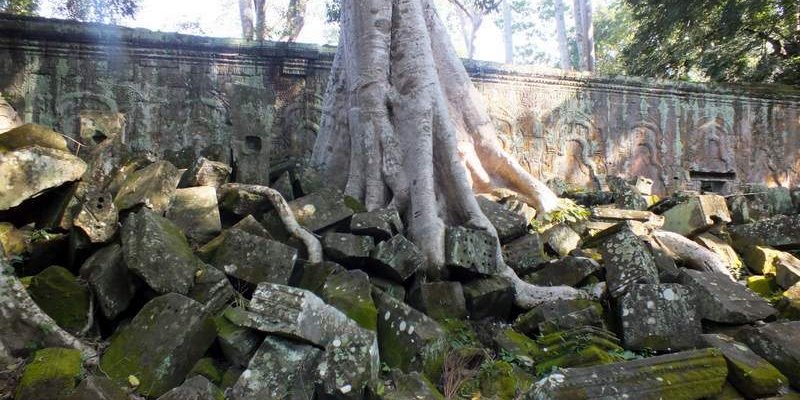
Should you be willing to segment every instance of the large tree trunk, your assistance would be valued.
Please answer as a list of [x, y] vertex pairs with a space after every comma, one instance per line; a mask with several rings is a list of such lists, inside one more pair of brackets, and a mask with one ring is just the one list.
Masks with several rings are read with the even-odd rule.
[[[514, 190], [544, 214], [558, 208], [558, 199], [547, 187], [527, 173], [516, 160], [501, 148], [492, 122], [481, 97], [472, 84], [430, 0], [344, 0], [342, 11], [340, 43], [336, 54], [324, 103], [321, 128], [311, 160], [323, 171], [327, 180], [343, 188], [347, 194], [363, 201], [370, 211], [393, 204], [406, 219], [409, 236], [425, 254], [429, 263], [428, 274], [434, 278], [443, 275], [445, 226], [461, 225], [496, 233], [478, 206], [472, 190], [487, 191], [501, 186]], [[528, 307], [550, 296], [573, 297], [583, 294], [569, 287], [537, 288], [515, 278], [518, 304]], [[506, 267], [503, 275], [516, 277], [511, 269]], [[502, 262], [498, 245], [497, 258]]]
[[288, 8], [286, 13], [284, 33], [280, 40], [283, 41], [294, 42], [300, 34], [304, 26], [305, 19], [304, 19], [306, 11], [308, 0], [290, 0]]
[[594, 44], [593, 31], [592, 10], [590, 0], [574, 0], [574, 8], [573, 12], [575, 20], [576, 30], [576, 36], [579, 58], [579, 66], [582, 71], [594, 71]]
[[513, 51], [513, 15], [511, 3], [511, 0], [503, 0], [503, 23], [504, 33], [503, 33], [505, 49], [505, 62], [508, 64], [512, 64], [514, 60]]
[[556, 31], [558, 43], [560, 67], [564, 70], [572, 70], [568, 46], [565, 19], [565, 9], [563, 0], [555, 0], [554, 4], [555, 6], [555, 13]]
[[239, 0], [239, 6], [240, 16], [242, 31], [242, 38], [249, 41], [253, 40], [255, 31], [254, 24], [254, 18], [255, 13], [253, 0]]
[[267, 5], [266, 0], [254, 0], [255, 20], [255, 39], [260, 41], [264, 41], [268, 38], [270, 33], [266, 21], [266, 11]]

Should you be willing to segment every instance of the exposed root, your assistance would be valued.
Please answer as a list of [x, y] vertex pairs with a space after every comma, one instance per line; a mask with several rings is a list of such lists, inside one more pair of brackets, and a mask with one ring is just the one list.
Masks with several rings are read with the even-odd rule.
[[735, 281], [728, 265], [720, 256], [689, 239], [676, 233], [662, 230], [655, 230], [652, 235], [655, 240], [665, 249], [692, 268], [697, 270], [718, 273], [722, 274]]
[[296, 219], [287, 202], [279, 192], [266, 186], [241, 184], [237, 185], [246, 191], [260, 194], [266, 196], [270, 201], [275, 209], [288, 232], [303, 243], [307, 249], [308, 259], [311, 263], [318, 263], [323, 261], [321, 242], [311, 232], [300, 226]]
[[555, 286], [549, 287], [533, 285], [519, 278], [515, 272], [509, 267], [504, 265], [504, 269], [500, 276], [506, 277], [512, 281], [515, 292], [515, 304], [522, 309], [530, 309], [544, 302], [554, 300], [583, 299], [588, 299], [592, 297], [587, 292], [567, 286]]

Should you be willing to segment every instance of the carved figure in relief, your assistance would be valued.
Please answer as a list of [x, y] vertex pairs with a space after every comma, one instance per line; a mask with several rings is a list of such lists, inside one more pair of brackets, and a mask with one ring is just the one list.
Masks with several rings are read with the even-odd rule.
[[621, 150], [623, 159], [619, 171], [630, 177], [641, 176], [651, 179], [653, 182], [653, 193], [658, 194], [666, 194], [666, 172], [660, 160], [659, 146], [661, 134], [660, 128], [656, 125], [646, 121], [643, 121], [638, 124], [629, 132], [628, 139]]
[[734, 155], [731, 142], [732, 132], [729, 125], [721, 118], [704, 118], [699, 121], [695, 129], [690, 133], [689, 138], [688, 160], [690, 165], [690, 170], [708, 172], [715, 172], [726, 173], [735, 171]]

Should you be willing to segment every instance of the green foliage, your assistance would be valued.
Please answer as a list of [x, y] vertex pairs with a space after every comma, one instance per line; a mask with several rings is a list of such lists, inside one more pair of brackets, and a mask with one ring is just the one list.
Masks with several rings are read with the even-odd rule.
[[631, 43], [636, 25], [629, 6], [625, 2], [619, 1], [613, 1], [605, 7], [598, 8], [593, 16], [596, 59], [595, 69], [599, 73], [613, 75], [621, 75], [626, 73], [622, 50]]
[[623, 56], [630, 74], [678, 79], [694, 79], [733, 82], [741, 81], [760, 82], [800, 83], [800, 32], [797, 15], [800, 10], [800, 4], [794, 0], [625, 0], [638, 27], [629, 45], [625, 48]]
[[21, 15], [34, 15], [37, 11], [39, 7], [39, 2], [36, 0], [0, 0], [0, 11], [6, 13]]
[[565, 223], [574, 223], [586, 220], [588, 219], [591, 213], [587, 208], [577, 204], [573, 201], [568, 199], [560, 199], [559, 207], [555, 210], [543, 217], [544, 221], [554, 224]]
[[[56, 6], [58, 13], [67, 18], [81, 21], [96, 22], [114, 23], [123, 18], [134, 16], [138, 10], [141, 0], [58, 0], [53, 2]], [[22, 15], [36, 15], [39, 10], [41, 2], [40, 0], [0, 0], [0, 11], [7, 13]]]

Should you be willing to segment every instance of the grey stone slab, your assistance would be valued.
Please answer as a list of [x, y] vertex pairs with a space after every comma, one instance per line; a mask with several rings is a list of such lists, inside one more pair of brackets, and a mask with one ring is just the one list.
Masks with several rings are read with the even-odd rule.
[[697, 305], [700, 318], [718, 323], [743, 324], [765, 319], [777, 313], [777, 310], [770, 306], [768, 302], [743, 285], [734, 282], [728, 277], [718, 273], [707, 272], [684, 269], [682, 273], [681, 283], [697, 298]]
[[676, 284], [636, 284], [631, 287], [628, 293], [619, 300], [618, 311], [621, 322], [625, 349], [636, 350], [675, 351], [694, 347], [701, 332], [701, 326], [694, 299], [686, 287]]

